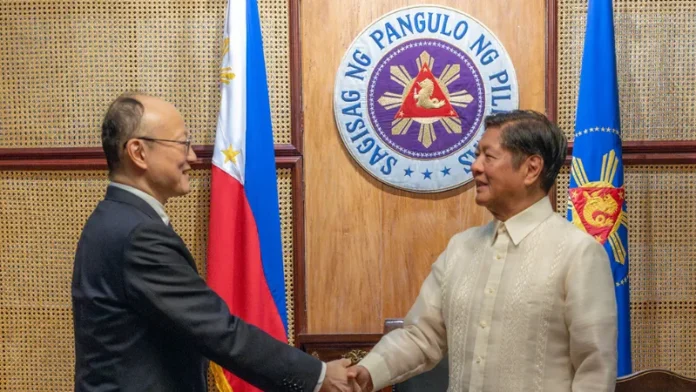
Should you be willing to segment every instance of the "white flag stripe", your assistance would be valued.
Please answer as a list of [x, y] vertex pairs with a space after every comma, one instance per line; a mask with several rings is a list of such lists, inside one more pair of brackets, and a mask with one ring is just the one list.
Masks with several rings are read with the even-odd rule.
[[[228, 83], [221, 83], [221, 102], [217, 125], [215, 144], [212, 163], [244, 184], [246, 135], [246, 90], [247, 86], [246, 63], [246, 47], [247, 41], [246, 32], [247, 2], [238, 0], [228, 0], [223, 39], [229, 39], [229, 49], [222, 59], [221, 68], [230, 67], [229, 71], [235, 75]], [[239, 153], [235, 158], [237, 162], [228, 161], [222, 151], [231, 148]]]

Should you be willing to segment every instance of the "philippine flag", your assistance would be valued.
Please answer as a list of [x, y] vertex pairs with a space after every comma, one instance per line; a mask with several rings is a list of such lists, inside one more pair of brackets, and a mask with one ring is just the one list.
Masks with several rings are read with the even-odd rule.
[[[221, 101], [213, 156], [207, 265], [207, 282], [226, 302], [233, 314], [262, 329], [279, 340], [287, 342], [287, 317], [275, 161], [271, 117], [259, 15], [256, 0], [228, 0], [225, 20], [221, 72]], [[225, 371], [215, 364], [210, 364], [219, 390], [240, 392], [258, 390]]]

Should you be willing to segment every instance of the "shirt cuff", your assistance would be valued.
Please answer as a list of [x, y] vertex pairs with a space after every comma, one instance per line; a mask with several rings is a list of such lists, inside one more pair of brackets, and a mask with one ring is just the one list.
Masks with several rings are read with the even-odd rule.
[[327, 366], [326, 363], [322, 362], [322, 369], [320, 374], [318, 380], [317, 384], [314, 390], [314, 392], [318, 392], [320, 389], [325, 378]]
[[357, 364], [363, 366], [367, 369], [370, 374], [373, 385], [373, 390], [377, 391], [389, 385], [392, 378], [391, 373], [383, 357], [375, 353], [369, 353], [366, 357]]

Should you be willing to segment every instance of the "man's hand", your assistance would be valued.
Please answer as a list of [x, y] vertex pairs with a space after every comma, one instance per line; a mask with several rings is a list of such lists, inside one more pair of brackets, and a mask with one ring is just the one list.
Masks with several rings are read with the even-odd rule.
[[352, 362], [348, 359], [341, 359], [333, 361], [327, 363], [327, 365], [325, 377], [319, 392], [332, 392], [336, 391], [341, 392], [352, 392], [354, 387], [356, 384], [354, 379], [348, 380], [348, 368]]
[[348, 368], [348, 378], [355, 379], [362, 392], [372, 392], [374, 387], [371, 376], [368, 370], [363, 366], [358, 365]]

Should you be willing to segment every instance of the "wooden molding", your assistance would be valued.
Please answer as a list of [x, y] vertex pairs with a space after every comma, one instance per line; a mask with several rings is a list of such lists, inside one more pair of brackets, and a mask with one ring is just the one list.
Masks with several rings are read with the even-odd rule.
[[[304, 176], [302, 154], [303, 153], [304, 123], [302, 96], [302, 77], [300, 19], [300, 0], [288, 0], [289, 48], [290, 93], [291, 141], [293, 150], [287, 153], [293, 160], [292, 192], [293, 198], [293, 278], [294, 302], [293, 306], [294, 318], [295, 346], [300, 347], [300, 334], [306, 332], [307, 321], [306, 302], [307, 304], [306, 289], [305, 255]], [[278, 148], [275, 155], [278, 156]]]
[[[696, 141], [627, 141], [622, 143], [622, 153], [624, 165], [658, 165], [681, 164], [696, 164]], [[573, 143], [569, 143], [568, 152], [565, 163], [569, 165], [572, 158]]]
[[[102, 149], [97, 147], [70, 147], [66, 148], [34, 148], [0, 149], [0, 170], [103, 170], [107, 168]], [[623, 161], [625, 165], [658, 165], [681, 164], [696, 164], [696, 139], [687, 141], [627, 141], [623, 143]], [[302, 161], [298, 150], [292, 145], [284, 144], [275, 146], [276, 163], [282, 167], [293, 167], [295, 163]], [[192, 146], [199, 159], [192, 165], [194, 169], [210, 168], [214, 146], [207, 145], [203, 146]], [[569, 143], [566, 163], [570, 165], [573, 143]]]
[[545, 76], [545, 108], [547, 117], [555, 123], [557, 114], [557, 103], [558, 99], [557, 84], [557, 78], [558, 64], [557, 59], [558, 47], [557, 10], [557, 0], [546, 0], [546, 7], [547, 14], [546, 21], [546, 39], [545, 43], [546, 49], [545, 63], [546, 67]]
[[[106, 170], [107, 166], [102, 147], [61, 147], [59, 148], [0, 148], [0, 170]], [[192, 146], [198, 157], [197, 161], [191, 166], [195, 169], [201, 169], [210, 168], [214, 147], [210, 145]], [[294, 145], [280, 144], [275, 146], [276, 163], [286, 162], [282, 158], [297, 156], [298, 152]]]
[[378, 333], [343, 334], [316, 334], [300, 333], [298, 336], [298, 342], [302, 345], [315, 345], [319, 344], [323, 345], [340, 346], [352, 346], [356, 344], [361, 344], [368, 343], [373, 344], [378, 342], [384, 334]]
[[304, 120], [303, 116], [302, 93], [302, 75], [300, 31], [300, 7], [299, 0], [288, 0], [289, 12], [289, 50], [290, 62], [289, 66], [290, 78], [290, 89], [291, 109], [290, 113], [291, 119], [291, 143], [296, 149], [296, 155], [301, 155], [303, 151], [303, 126]]
[[298, 336], [305, 332], [307, 323], [306, 301], [307, 303], [306, 291], [305, 250], [305, 231], [303, 159], [299, 156], [294, 157], [280, 157], [276, 158], [276, 164], [282, 168], [284, 164], [292, 168], [292, 185], [293, 227], [293, 294], [294, 300], [293, 307], [295, 339], [295, 346], [299, 348], [300, 342]]
[[300, 349], [321, 360], [327, 362], [342, 358], [350, 359], [353, 365], [360, 361], [374, 346], [382, 336], [382, 334], [373, 334], [369, 333], [361, 334], [309, 334], [303, 333], [298, 335], [297, 344]]

